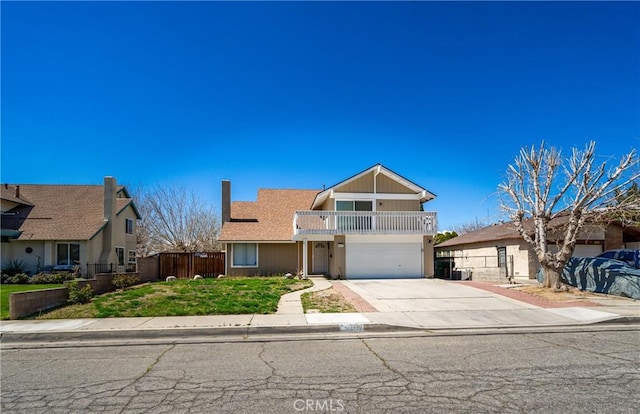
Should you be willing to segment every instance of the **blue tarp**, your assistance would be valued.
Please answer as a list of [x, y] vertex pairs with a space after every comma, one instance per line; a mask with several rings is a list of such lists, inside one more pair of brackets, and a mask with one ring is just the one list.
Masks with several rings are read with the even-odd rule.
[[[563, 281], [569, 285], [576, 287], [582, 290], [621, 296], [636, 299], [640, 299], [640, 270], [630, 266], [623, 262], [617, 260], [602, 258], [571, 258], [567, 263], [563, 272], [562, 277]], [[541, 284], [543, 280], [543, 272], [541, 268], [537, 274], [537, 279]]]

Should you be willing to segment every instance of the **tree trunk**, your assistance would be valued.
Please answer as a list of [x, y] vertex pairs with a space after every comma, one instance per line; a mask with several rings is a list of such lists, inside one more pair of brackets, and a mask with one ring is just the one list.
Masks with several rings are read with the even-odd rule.
[[544, 281], [543, 286], [546, 288], [551, 288], [557, 291], [562, 290], [563, 283], [561, 277], [561, 273], [556, 269], [552, 267], [543, 267], [544, 271]]

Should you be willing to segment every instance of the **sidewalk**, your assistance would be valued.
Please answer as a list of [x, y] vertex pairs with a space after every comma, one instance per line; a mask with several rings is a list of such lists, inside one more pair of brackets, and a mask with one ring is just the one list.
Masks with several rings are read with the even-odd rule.
[[[334, 285], [352, 299], [366, 302], [368, 312], [350, 313], [303, 313], [300, 297], [304, 292], [322, 290], [332, 286], [332, 282], [320, 277], [312, 277], [314, 287], [282, 296], [277, 314], [223, 315], [175, 317], [148, 317], [60, 320], [31, 320], [1, 321], [0, 328], [3, 342], [25, 338], [32, 340], [39, 335], [44, 335], [52, 342], [66, 338], [86, 338], [90, 337], [113, 338], [137, 338], [171, 334], [181, 336], [195, 335], [208, 336], [261, 334], [384, 331], [415, 329], [422, 330], [567, 326], [609, 321], [626, 317], [640, 318], [640, 303], [622, 298], [605, 300], [598, 306], [545, 307], [529, 295], [490, 285], [474, 285], [422, 279], [399, 281], [339, 281]], [[419, 288], [430, 294], [425, 298]]]

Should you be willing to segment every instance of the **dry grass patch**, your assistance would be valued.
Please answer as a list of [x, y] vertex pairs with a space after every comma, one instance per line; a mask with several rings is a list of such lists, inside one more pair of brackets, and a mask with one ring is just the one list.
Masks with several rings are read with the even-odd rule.
[[538, 286], [525, 286], [523, 287], [516, 287], [512, 289], [540, 297], [547, 300], [558, 302], [571, 302], [602, 298], [603, 295], [594, 292], [582, 291], [574, 287], [569, 286], [567, 292], [555, 292], [554, 290]]
[[332, 288], [320, 291], [306, 293], [301, 296], [303, 308], [306, 313], [309, 310], [316, 310], [322, 313], [344, 313], [357, 312], [354, 306], [344, 298], [344, 296]]

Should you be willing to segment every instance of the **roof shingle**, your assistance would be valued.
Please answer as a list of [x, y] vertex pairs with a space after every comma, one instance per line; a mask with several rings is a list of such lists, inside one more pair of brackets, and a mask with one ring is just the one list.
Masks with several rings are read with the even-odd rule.
[[224, 223], [219, 240], [223, 242], [236, 241], [291, 241], [293, 236], [293, 220], [295, 211], [309, 209], [319, 190], [267, 189], [259, 189], [257, 202], [234, 202], [231, 207], [231, 222]]
[[[27, 204], [15, 207], [2, 217], [2, 227], [16, 229], [22, 232], [17, 240], [87, 240], [94, 236], [104, 224], [103, 204], [104, 190], [103, 185], [26, 185], [20, 184], [20, 200], [24, 201], [28, 200]], [[117, 214], [133, 201], [128, 198], [118, 198], [116, 202]], [[1, 198], [6, 200], [4, 190]]]

